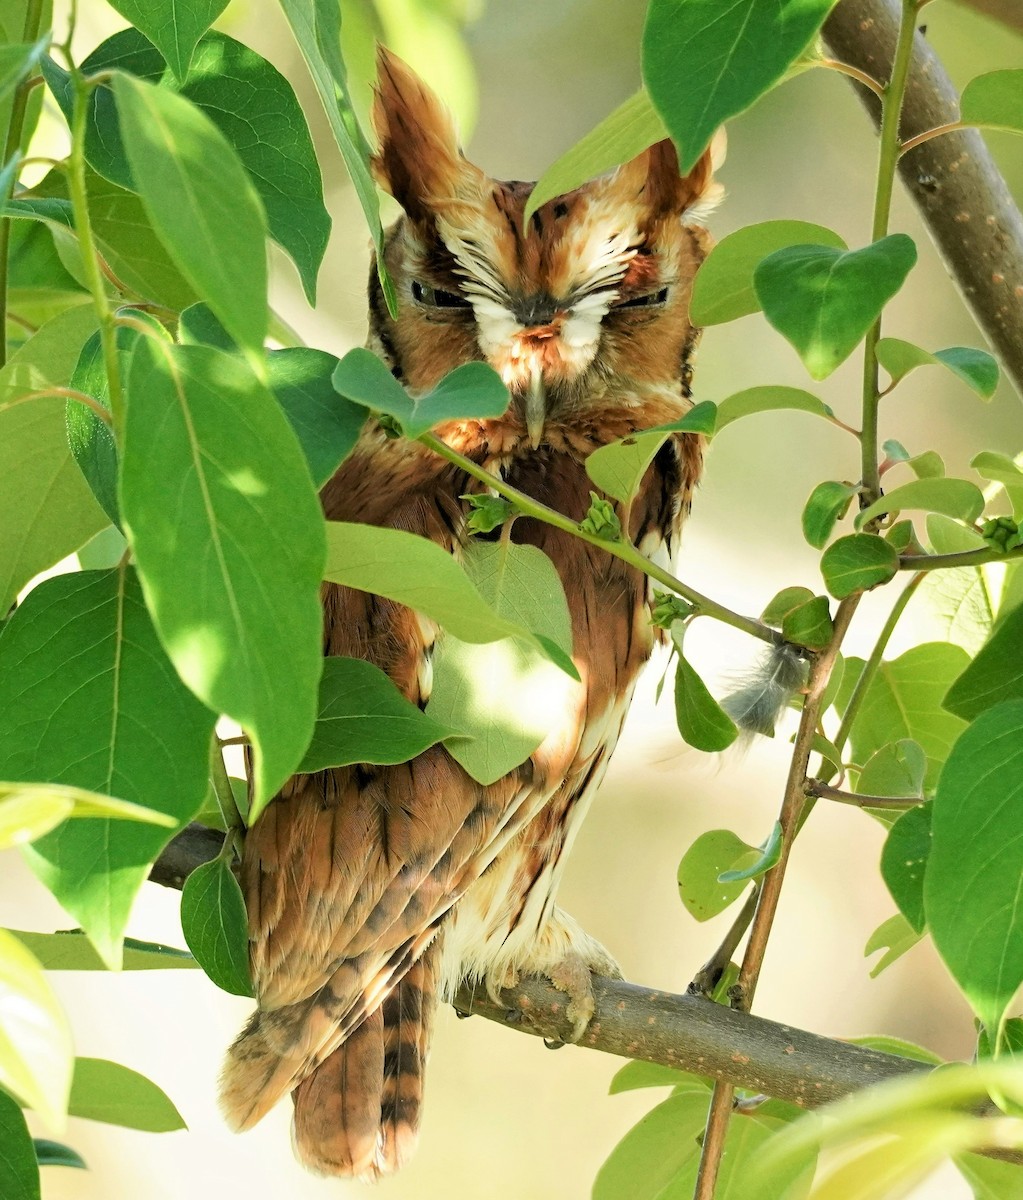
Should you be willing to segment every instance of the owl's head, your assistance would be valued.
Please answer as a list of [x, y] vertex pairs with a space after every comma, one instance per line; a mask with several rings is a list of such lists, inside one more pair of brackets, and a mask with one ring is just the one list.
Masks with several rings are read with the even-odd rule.
[[709, 151], [687, 176], [681, 176], [671, 141], [658, 143], [618, 169], [540, 207], [523, 227], [523, 212], [533, 184], [493, 180], [463, 156], [449, 111], [402, 60], [381, 49], [374, 118], [380, 148], [372, 164], [378, 182], [398, 201], [406, 215], [389, 233], [384, 256], [400, 295], [397, 320], [389, 318], [377, 283], [372, 282], [374, 335], [411, 391], [426, 391], [454, 366], [482, 358], [499, 372], [534, 446], [547, 420], [568, 419], [601, 394], [681, 388], [694, 338], [688, 314], [693, 277], [711, 243], [705, 229], [689, 220], [717, 197]]

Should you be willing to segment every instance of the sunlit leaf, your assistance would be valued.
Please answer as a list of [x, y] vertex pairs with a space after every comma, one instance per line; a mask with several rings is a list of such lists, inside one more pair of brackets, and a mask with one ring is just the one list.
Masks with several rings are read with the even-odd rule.
[[176, 0], [111, 0], [112, 6], [132, 25], [136, 27], [157, 46], [180, 81], [185, 79], [198, 41], [227, 5], [227, 0], [190, 0], [185, 5]]
[[780, 220], [764, 222], [742, 228], [726, 236], [712, 250], [699, 269], [694, 284], [690, 310], [693, 323], [703, 326], [726, 322], [759, 311], [761, 306], [754, 289], [753, 278], [755, 268], [768, 255], [791, 245], [822, 245], [844, 250], [848, 247], [840, 236], [825, 227], [801, 221]]
[[869, 957], [879, 951], [884, 951], [881, 957], [870, 970], [870, 977], [875, 978], [920, 941], [922, 934], [915, 930], [904, 915], [900, 912], [882, 923], [869, 938], [864, 949], [864, 957]]
[[0, 1088], [0, 1194], [7, 1200], [40, 1200], [39, 1165], [32, 1139], [21, 1107], [15, 1098]]
[[588, 181], [632, 159], [649, 146], [667, 136], [663, 121], [654, 108], [646, 91], [641, 88], [574, 145], [543, 173], [531, 192], [523, 214], [524, 223], [546, 202], [571, 191]]
[[710, 1088], [710, 1082], [696, 1075], [660, 1064], [638, 1060], [634, 1060], [627, 1063], [616, 1072], [612, 1079], [609, 1089], [609, 1095], [620, 1094], [627, 1091], [664, 1086], [694, 1090], [701, 1086]]
[[102, 1059], [77, 1057], [75, 1061], [69, 1104], [69, 1115], [149, 1132], [167, 1132], [186, 1128], [185, 1122], [172, 1102], [158, 1086], [141, 1074], [117, 1063]]
[[968, 720], [1005, 701], [1023, 699], [1023, 657], [1020, 653], [1023, 636], [1023, 606], [1014, 609], [1001, 621], [989, 640], [952, 685], [944, 699], [944, 706], [950, 711]]
[[0, 929], [0, 1088], [6, 1088], [38, 1112], [57, 1131], [63, 1127], [71, 1081], [73, 1059], [70, 1030], [60, 1005], [38, 963], [18, 939]]
[[794, 346], [814, 380], [827, 378], [853, 351], [888, 301], [898, 292], [918, 257], [913, 240], [904, 234], [893, 234], [858, 250], [844, 252], [828, 246], [794, 246], [776, 252], [760, 263], [754, 274], [754, 287], [768, 321]]
[[885, 513], [910, 509], [921, 509], [942, 514], [968, 522], [974, 522], [984, 509], [984, 496], [976, 485], [966, 480], [936, 477], [918, 479], [891, 490], [857, 515], [856, 523], [859, 527]]
[[998, 386], [999, 370], [996, 360], [985, 351], [966, 347], [952, 347], [934, 352], [929, 352], [909, 342], [894, 338], [881, 338], [877, 344], [876, 353], [878, 362], [891, 376], [894, 385], [915, 368], [928, 365], [942, 365], [956, 375], [983, 399], [990, 399]]
[[636, 493], [647, 470], [660, 448], [673, 432], [692, 432], [713, 433], [717, 408], [710, 402], [702, 402], [679, 420], [602, 446], [590, 453], [585, 460], [586, 471], [593, 483], [608, 495], [627, 503]]
[[813, 395], [801, 389], [784, 386], [768, 385], [746, 389], [727, 398], [718, 405], [715, 431], [718, 432], [733, 421], [757, 413], [782, 409], [797, 410], [830, 419], [834, 416], [831, 408]]
[[735, 867], [745, 867], [759, 858], [760, 850], [746, 843], [730, 830], [711, 830], [699, 836], [687, 850], [678, 867], [677, 876], [680, 899], [687, 910], [697, 921], [705, 921], [725, 910], [742, 894], [746, 887], [746, 880], [722, 882], [721, 873]]
[[[14, 929], [6, 931], [23, 943], [46, 970], [107, 970], [107, 965], [98, 954], [85, 933], [79, 929], [54, 933], [40, 933]], [[122, 970], [194, 969], [198, 965], [189, 952], [153, 943], [144, 942], [131, 938], [125, 938]]]
[[[183, 681], [211, 708], [232, 717], [251, 735], [255, 748], [256, 808], [263, 806], [296, 767], [307, 746], [315, 720], [316, 688], [322, 668], [322, 615], [319, 593], [324, 557], [323, 515], [299, 446], [276, 401], [240, 358], [205, 346], [160, 346], [141, 338], [135, 350], [129, 379], [121, 484], [121, 504], [125, 527], [157, 631]], [[174, 503], [168, 503], [166, 479], [175, 480]], [[160, 474], [151, 469], [156, 459], [163, 465]]]
[[1023, 69], [1009, 69], [990, 72], [977, 77], [968, 83], [962, 93], [960, 109], [962, 122], [969, 124], [1002, 129], [1023, 134]]

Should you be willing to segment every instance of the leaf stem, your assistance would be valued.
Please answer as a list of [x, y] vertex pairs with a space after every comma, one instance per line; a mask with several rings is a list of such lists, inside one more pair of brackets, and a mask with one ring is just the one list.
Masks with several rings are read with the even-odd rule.
[[819, 779], [812, 779], [807, 782], [806, 789], [808, 795], [813, 797], [827, 799], [864, 808], [893, 809], [907, 809], [925, 803], [926, 796], [899, 797], [868, 795], [838, 789]]
[[9, 402], [0, 404], [0, 409], [7, 410], [19, 404], [46, 397], [61, 397], [81, 403], [89, 407], [102, 422], [109, 426], [111, 422], [111, 416], [105, 407], [92, 397], [77, 390], [65, 387], [52, 387], [18, 396]]
[[[15, 90], [4, 143], [3, 164], [8, 164], [20, 147], [29, 97], [35, 84], [37, 77], [20, 82]], [[7, 315], [9, 280], [9, 255], [11, 228], [11, 218], [2, 218], [0, 222], [0, 368], [7, 364]], [[25, 44], [34, 43], [38, 40], [42, 18], [43, 0], [29, 0], [26, 9], [22, 40]]]
[[884, 95], [884, 86], [864, 71], [850, 64], [834, 59], [824, 58], [818, 61], [818, 66], [843, 74], [855, 80], [883, 99]]
[[901, 157], [917, 147], [939, 136], [969, 128], [967, 124], [961, 121], [954, 121], [922, 132], [907, 140], [900, 145], [899, 156]]
[[222, 744], [214, 731], [211, 738], [209, 762], [210, 766], [210, 781], [225, 825], [230, 837], [231, 831], [240, 831], [244, 829], [245, 823], [235, 801], [233, 790], [225, 766], [222, 753]]
[[645, 574], [694, 605], [700, 615], [709, 616], [766, 642], [778, 644], [783, 640], [780, 634], [760, 621], [736, 613], [690, 587], [640, 553], [632, 543], [624, 539], [610, 541], [586, 532], [576, 521], [537, 501], [450, 447], [434, 434], [426, 432], [416, 440], [451, 463], [513, 502], [523, 515], [537, 519], [601, 548]]
[[935, 555], [905, 555], [900, 557], [898, 569], [916, 572], [928, 572], [932, 570], [982, 566], [987, 563], [1009, 561], [1023, 557], [1023, 547], [1002, 551], [993, 547], [989, 549], [979, 548], [975, 550]]
[[[899, 150], [899, 120], [911, 61], [917, 3], [913, 0], [903, 0], [901, 21], [890, 80], [883, 90], [879, 153], [871, 241], [876, 242], [887, 235]], [[880, 397], [876, 348], [881, 334], [881, 317], [877, 318], [865, 338], [862, 404], [863, 415], [861, 439], [862, 475], [865, 505], [873, 503], [881, 494], [878, 460], [878, 412]]]
[[116, 343], [116, 326], [106, 292], [97, 249], [92, 229], [85, 178], [85, 128], [91, 85], [72, 63], [71, 72], [74, 89], [74, 106], [72, 116], [72, 140], [68, 176], [76, 232], [82, 256], [84, 272], [98, 320], [104, 363], [108, 380], [108, 390], [113, 429], [119, 431], [123, 418], [123, 401]]

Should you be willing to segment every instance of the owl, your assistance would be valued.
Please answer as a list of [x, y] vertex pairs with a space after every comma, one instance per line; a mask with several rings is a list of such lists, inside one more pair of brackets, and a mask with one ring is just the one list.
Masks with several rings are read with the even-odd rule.
[[[435, 1011], [466, 979], [495, 993], [524, 974], [543, 973], [566, 992], [567, 1011], [581, 1035], [594, 1009], [590, 974], [618, 975], [610, 954], [555, 903], [567, 854], [617, 742], [636, 679], [653, 646], [647, 578], [602, 549], [538, 521], [519, 516], [509, 536], [548, 554], [562, 579], [571, 617], [577, 682], [569, 681], [551, 729], [529, 760], [488, 786], [475, 782], [439, 744], [400, 766], [357, 765], [292, 777], [247, 835], [240, 875], [249, 916], [251, 973], [259, 1007], [229, 1052], [221, 1089], [224, 1112], [235, 1129], [248, 1129], [290, 1091], [294, 1104], [294, 1144], [301, 1161], [320, 1174], [374, 1178], [399, 1167], [414, 1149], [420, 1119], [424, 1070]], [[370, 345], [413, 396], [425, 393], [458, 364], [483, 360], [507, 383], [511, 404], [500, 419], [452, 421], [436, 431], [448, 445], [538, 500], [578, 520], [591, 504], [586, 456], [609, 442], [678, 418], [688, 410], [691, 361], [698, 335], [688, 319], [692, 278], [710, 246], [708, 234], [693, 218], [715, 193], [709, 153], [683, 178], [671, 142], [661, 142], [610, 174], [545, 204], [523, 223], [531, 183], [494, 181], [462, 155], [452, 119], [435, 95], [397, 58], [382, 50], [374, 109], [376, 178], [405, 212], [387, 234], [384, 255], [400, 299], [396, 317], [390, 316], [375, 271], [370, 273]], [[458, 556], [464, 544], [471, 478], [419, 442], [396, 439], [371, 421], [355, 450], [321, 492], [326, 517], [412, 532]], [[431, 657], [443, 633], [419, 614], [387, 599], [329, 584], [324, 591], [324, 653], [364, 658], [383, 669], [408, 699], [423, 707], [429, 697]], [[664, 443], [622, 520], [631, 539], [647, 554], [672, 547], [701, 469], [701, 445], [697, 436], [679, 433]]]

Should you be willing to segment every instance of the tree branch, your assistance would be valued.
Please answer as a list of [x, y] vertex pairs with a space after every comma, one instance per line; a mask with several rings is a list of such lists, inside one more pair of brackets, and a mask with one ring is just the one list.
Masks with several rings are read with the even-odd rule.
[[[827, 1038], [719, 1005], [699, 996], [671, 994], [619, 980], [594, 977], [595, 1013], [579, 1045], [623, 1057], [661, 1064], [792, 1102], [804, 1108], [814, 1108], [891, 1078], [930, 1071], [930, 1065]], [[460, 1013], [481, 1016], [515, 1030], [558, 1042], [570, 1041], [575, 1023], [566, 1016], [567, 997], [543, 977], [528, 977], [493, 1000], [487, 993], [463, 985], [453, 1002]], [[192, 870], [217, 856], [225, 836], [221, 832], [192, 823], [169, 843], [151, 870], [150, 880], [179, 890]], [[1023, 1164], [1023, 1154], [999, 1151], [991, 1155]]]
[[986, 16], [999, 21], [1010, 28], [1023, 34], [1023, 8], [1020, 4], [1020, 0], [958, 0], [960, 5], [974, 10]]
[[[900, 159], [899, 171], [970, 311], [998, 354], [1005, 371], [1019, 393], [1023, 396], [1023, 219], [979, 132], [965, 129], [924, 143]], [[897, 0], [842, 0], [827, 19], [822, 32], [833, 56], [880, 79], [888, 78], [898, 31], [901, 7]], [[958, 119], [960, 99], [945, 70], [920, 34], [915, 37], [912, 68], [904, 104], [901, 131], [903, 139]], [[852, 84], [877, 125], [880, 117], [879, 98], [860, 84]], [[974, 0], [975, 5], [994, 12], [1001, 1], [1006, 11], [1019, 9], [1018, 0]]]

